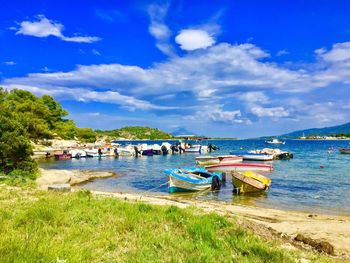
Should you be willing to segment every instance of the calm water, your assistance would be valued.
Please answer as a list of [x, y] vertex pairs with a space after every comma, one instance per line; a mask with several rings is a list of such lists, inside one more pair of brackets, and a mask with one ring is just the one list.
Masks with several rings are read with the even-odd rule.
[[[322, 212], [334, 214], [345, 214], [350, 215], [350, 155], [344, 155], [335, 150], [331, 153], [326, 152], [329, 148], [350, 147], [349, 141], [306, 141], [290, 140], [284, 145], [276, 146], [280, 149], [293, 152], [295, 157], [289, 161], [273, 161], [275, 169], [272, 173], [267, 173], [272, 179], [271, 189], [267, 193], [255, 195], [244, 195], [240, 196], [232, 195], [232, 185], [230, 179], [221, 189], [219, 193], [204, 192], [183, 196], [189, 198], [217, 200], [243, 204], [285, 209], [302, 210], [312, 212]], [[43, 168], [62, 169], [82, 169], [113, 170], [120, 176], [105, 179], [95, 180], [84, 185], [85, 188], [102, 191], [119, 192], [140, 192], [168, 194], [166, 185], [160, 186], [168, 181], [162, 171], [167, 168], [194, 166], [197, 154], [184, 154], [180, 155], [159, 156], [134, 158], [130, 157], [110, 158], [95, 158], [61, 161], [49, 161], [40, 163]], [[261, 149], [268, 146], [261, 140], [218, 140], [211, 142], [221, 148], [213, 154], [227, 154], [233, 150], [238, 150], [242, 147], [247, 150]], [[150, 141], [149, 143], [158, 143]]]

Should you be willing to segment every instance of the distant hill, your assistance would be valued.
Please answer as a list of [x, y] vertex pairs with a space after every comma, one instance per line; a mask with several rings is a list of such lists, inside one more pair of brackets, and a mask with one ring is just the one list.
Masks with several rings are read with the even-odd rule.
[[188, 135], [196, 135], [195, 133], [186, 129], [182, 127], [179, 128], [171, 133], [173, 136]]
[[296, 131], [282, 135], [281, 135], [277, 137], [292, 138], [297, 138], [297, 137], [314, 135], [325, 136], [339, 134], [350, 134], [350, 122], [340, 125], [322, 128], [314, 128]]
[[174, 137], [171, 134], [167, 133], [156, 128], [145, 127], [141, 126], [129, 126], [118, 129], [105, 131], [97, 130], [95, 131], [100, 135], [104, 135], [114, 138], [112, 139], [117, 139], [122, 138], [134, 140], [141, 139], [151, 139], [149, 140], [158, 139], [170, 139]]

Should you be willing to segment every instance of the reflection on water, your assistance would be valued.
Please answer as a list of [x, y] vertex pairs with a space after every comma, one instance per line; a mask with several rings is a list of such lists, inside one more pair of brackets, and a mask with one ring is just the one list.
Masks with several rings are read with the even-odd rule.
[[[271, 188], [268, 193], [257, 194], [233, 195], [231, 178], [227, 178], [227, 182], [217, 194], [209, 191], [187, 194], [178, 194], [184, 198], [192, 198], [208, 200], [217, 200], [249, 205], [265, 206], [275, 208], [320, 211], [324, 212], [350, 214], [350, 193], [349, 189], [350, 183], [350, 155], [339, 154], [337, 150], [329, 154], [327, 150], [331, 147], [349, 147], [349, 141], [299, 141], [295, 140], [277, 147], [294, 153], [294, 159], [287, 161], [273, 161], [275, 170], [267, 175], [272, 178]], [[103, 191], [118, 192], [130, 192], [167, 194], [167, 179], [162, 171], [167, 168], [194, 166], [196, 154], [184, 154], [182, 155], [174, 155], [145, 157], [135, 158], [131, 157], [109, 158], [111, 157], [101, 158], [76, 159], [63, 161], [42, 161], [41, 166], [45, 168], [68, 169], [83, 169], [112, 170], [116, 172], [118, 176], [94, 181], [84, 184], [85, 188]], [[254, 149], [261, 149], [267, 147], [262, 140], [237, 140], [233, 141], [219, 140], [211, 142], [221, 148], [214, 154], [227, 154], [232, 150], [238, 150], [242, 147], [247, 150]]]

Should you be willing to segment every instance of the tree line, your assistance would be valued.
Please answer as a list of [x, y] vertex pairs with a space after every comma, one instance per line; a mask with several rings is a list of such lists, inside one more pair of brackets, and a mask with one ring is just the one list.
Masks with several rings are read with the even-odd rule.
[[65, 118], [69, 114], [53, 97], [46, 95], [39, 97], [27, 91], [16, 89], [8, 91], [0, 87], [0, 173], [11, 174], [25, 173], [34, 174], [37, 170], [37, 163], [31, 159], [33, 149], [31, 141], [37, 142], [39, 140], [57, 137], [64, 139], [78, 139], [85, 142], [95, 142], [97, 135], [91, 128], [78, 128], [73, 121]]

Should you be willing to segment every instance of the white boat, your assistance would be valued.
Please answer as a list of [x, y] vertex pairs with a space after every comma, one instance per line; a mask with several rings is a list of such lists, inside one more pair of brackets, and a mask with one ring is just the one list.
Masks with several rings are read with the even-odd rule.
[[106, 157], [106, 154], [102, 152], [102, 154], [99, 154], [99, 150], [97, 149], [87, 149], [83, 150], [86, 152], [86, 157]]
[[70, 154], [72, 155], [72, 158], [83, 158], [87, 156], [86, 152], [84, 150], [76, 149], [72, 149], [74, 150], [70, 150], [69, 153]]
[[218, 163], [220, 164], [216, 164], [205, 166], [205, 168], [209, 171], [217, 171], [221, 172], [234, 171], [264, 171], [269, 172], [273, 170], [273, 166], [272, 165], [257, 163]]
[[118, 155], [121, 156], [134, 156], [135, 154], [135, 150], [133, 145], [126, 145], [125, 147], [121, 147], [117, 148], [118, 150]]
[[258, 151], [242, 151], [238, 152], [234, 151], [229, 153], [231, 154], [243, 157], [243, 160], [260, 161], [272, 161], [274, 157], [274, 155], [272, 154], [261, 153], [261, 152], [257, 150]]
[[273, 138], [273, 139], [269, 141], [265, 141], [265, 143], [270, 144], [285, 144], [285, 141], [280, 141], [276, 138]]
[[207, 153], [208, 151], [208, 146], [204, 145], [196, 144], [197, 145], [192, 145], [188, 148], [185, 148], [185, 152], [194, 153]]

